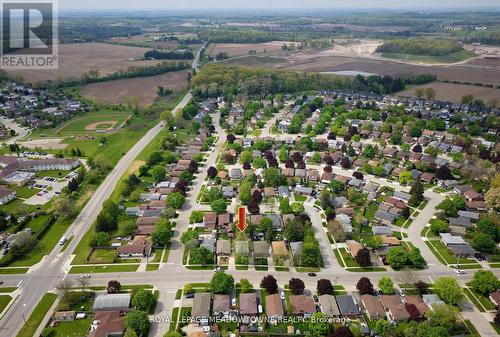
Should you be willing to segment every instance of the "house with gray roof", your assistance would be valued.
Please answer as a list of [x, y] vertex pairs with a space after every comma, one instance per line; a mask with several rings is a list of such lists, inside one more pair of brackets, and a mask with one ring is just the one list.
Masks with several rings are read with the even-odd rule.
[[400, 191], [394, 191], [393, 197], [397, 199], [402, 200], [406, 202], [408, 202], [411, 197], [412, 196], [408, 193]]
[[467, 211], [462, 211], [461, 209], [458, 213], [459, 217], [467, 218], [473, 220], [479, 220], [480, 216], [479, 213]]
[[99, 295], [95, 298], [93, 306], [93, 311], [105, 311], [116, 310], [125, 311], [129, 310], [131, 298], [131, 293], [120, 293], [118, 294], [105, 294]]
[[374, 235], [388, 235], [388, 236], [392, 235], [393, 231], [391, 227], [387, 226], [372, 226], [372, 231]]
[[191, 317], [201, 325], [205, 325], [205, 326], [209, 324], [211, 304], [211, 300], [212, 294], [207, 292], [202, 292], [198, 293], [195, 293], [194, 296]]
[[340, 316], [340, 310], [336, 301], [335, 296], [329, 294], [319, 295], [319, 301], [321, 308], [321, 310], [325, 316], [330, 317], [336, 317]]
[[359, 309], [352, 295], [340, 295], [339, 296], [335, 296], [341, 315], [345, 317], [356, 317], [360, 315]]
[[291, 242], [290, 244], [290, 248], [293, 256], [299, 256], [302, 252], [303, 247], [304, 243], [301, 241], [299, 242]]
[[449, 245], [462, 245], [466, 244], [465, 240], [460, 236], [456, 236], [452, 235], [449, 233], [439, 233], [439, 234], [444, 245], [448, 246]]
[[374, 219], [379, 222], [386, 225], [390, 225], [393, 224], [397, 217], [397, 216], [386, 211], [381, 210], [377, 210], [374, 216]]
[[284, 186], [278, 186], [278, 195], [281, 197], [285, 198], [289, 198], [290, 196], [290, 192], [288, 186]]

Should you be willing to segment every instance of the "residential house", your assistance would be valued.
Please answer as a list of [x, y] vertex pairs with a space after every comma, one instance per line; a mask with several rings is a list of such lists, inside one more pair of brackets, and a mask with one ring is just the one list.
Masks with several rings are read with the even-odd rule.
[[106, 337], [123, 336], [125, 331], [124, 317], [119, 310], [113, 310], [111, 311], [100, 311], [95, 313], [92, 318], [92, 322], [89, 333], [88, 333], [87, 337]]
[[422, 297], [423, 300], [429, 309], [433, 310], [433, 306], [438, 305], [444, 305], [445, 303], [441, 300], [437, 294], [423, 294]]
[[313, 300], [310, 296], [302, 295], [292, 295], [288, 297], [290, 301], [292, 314], [301, 316], [306, 317], [310, 317], [315, 311], [315, 304]]
[[133, 244], [129, 244], [121, 245], [117, 247], [117, 255], [121, 258], [140, 258], [147, 257], [151, 256], [152, 249], [150, 244], [134, 243]]
[[390, 319], [395, 322], [399, 322], [409, 320], [410, 316], [404, 305], [401, 301], [400, 297], [396, 295], [383, 295], [379, 298], [382, 305], [387, 312]]
[[239, 304], [240, 311], [240, 315], [243, 316], [255, 316], [258, 314], [257, 301], [257, 294], [255, 293], [244, 293], [240, 294], [240, 306]]
[[213, 212], [206, 212], [208, 213], [204, 213], [203, 220], [205, 228], [212, 230], [215, 229], [217, 222], [217, 214]]
[[423, 300], [421, 296], [417, 295], [406, 295], [404, 299], [406, 303], [415, 305], [421, 316], [422, 316], [430, 309], [427, 305]]
[[121, 293], [117, 294], [107, 294], [97, 295], [94, 301], [93, 308], [93, 312], [100, 311], [108, 311], [113, 310], [124, 311], [128, 311], [130, 306], [131, 297], [131, 293]]
[[336, 317], [340, 316], [340, 311], [336, 301], [335, 296], [329, 294], [319, 295], [319, 302], [321, 306], [321, 309], [324, 315], [328, 317]]
[[218, 257], [229, 257], [231, 254], [231, 242], [228, 240], [218, 239], [216, 245], [216, 253]]
[[192, 311], [191, 316], [193, 320], [195, 320], [199, 325], [203, 325], [205, 326], [209, 324], [210, 317], [211, 301], [211, 297], [212, 297], [211, 293], [205, 292], [194, 293]]
[[335, 297], [340, 310], [341, 315], [344, 317], [349, 317], [354, 318], [360, 315], [360, 312], [358, 307], [354, 299], [351, 295], [339, 295]]
[[268, 318], [271, 323], [276, 323], [279, 318], [283, 317], [284, 313], [283, 306], [283, 302], [279, 294], [274, 294], [266, 296], [266, 314]]
[[229, 316], [230, 308], [230, 296], [226, 294], [215, 294], [213, 300], [213, 304], [212, 311], [214, 316], [221, 317], [227, 317]]
[[384, 319], [386, 315], [386, 313], [384, 308], [376, 296], [371, 295], [367, 294], [363, 294], [365, 295], [361, 295], [361, 302], [369, 319], [372, 320]]
[[4, 186], [0, 186], [0, 205], [2, 205], [6, 204], [17, 197], [17, 195], [16, 191], [13, 190], [5, 187]]

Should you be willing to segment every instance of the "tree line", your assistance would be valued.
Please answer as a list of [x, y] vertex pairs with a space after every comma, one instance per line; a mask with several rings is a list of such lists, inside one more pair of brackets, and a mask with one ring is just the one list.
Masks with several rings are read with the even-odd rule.
[[191, 50], [177, 51], [163, 51], [155, 49], [154, 49], [144, 53], [144, 58], [146, 59], [163, 60], [190, 60], [194, 58], [194, 54]]
[[207, 66], [193, 78], [193, 94], [198, 98], [216, 97], [223, 95], [230, 96], [241, 95], [264, 95], [287, 92], [291, 93], [300, 91], [315, 90], [354, 90], [364, 92], [373, 92], [383, 94], [393, 93], [404, 89], [406, 84], [420, 84], [437, 79], [432, 75], [419, 75], [403, 77], [381, 76], [374, 75], [366, 77], [359, 75], [353, 79], [339, 76], [279, 70], [259, 69], [214, 64]]
[[443, 56], [463, 50], [462, 47], [458, 41], [450, 39], [431, 39], [413, 38], [411, 39], [396, 39], [388, 41], [376, 49], [377, 52], [418, 55], [437, 56]]

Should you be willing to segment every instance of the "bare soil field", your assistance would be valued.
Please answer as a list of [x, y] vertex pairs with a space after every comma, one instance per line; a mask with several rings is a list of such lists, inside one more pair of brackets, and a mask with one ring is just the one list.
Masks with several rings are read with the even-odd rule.
[[248, 55], [250, 50], [255, 50], [259, 54], [264, 53], [265, 50], [268, 53], [272, 52], [281, 51], [283, 44], [288, 44], [291, 42], [281, 41], [270, 41], [272, 42], [260, 43], [249, 44], [233, 43], [220, 43], [212, 44], [208, 47], [207, 54], [212, 56], [222, 52], [223, 53], [227, 53], [229, 57]]
[[181, 71], [171, 72], [156, 76], [117, 80], [108, 82], [95, 83], [84, 86], [80, 92], [83, 97], [99, 102], [109, 104], [114, 104], [137, 105], [141, 107], [146, 107], [153, 103], [157, 97], [157, 88], [161, 86], [168, 88], [174, 91], [174, 95], [187, 87], [187, 75], [190, 70], [183, 70]]
[[43, 138], [41, 139], [36, 139], [29, 141], [19, 143], [19, 145], [32, 149], [38, 148], [45, 149], [54, 150], [58, 150], [63, 149], [67, 147], [67, 144], [63, 144], [62, 141], [65, 139], [61, 138]]
[[[476, 98], [481, 99], [485, 102], [495, 99], [500, 101], [500, 89], [489, 88], [467, 85], [450, 83], [434, 82], [418, 87], [427, 88], [433, 88], [436, 93], [436, 99], [438, 100], [455, 102], [459, 103], [464, 95], [472, 94]], [[415, 96], [415, 88], [411, 88], [397, 93], [398, 95], [405, 96]]]
[[85, 127], [85, 130], [88, 131], [94, 131], [99, 129], [101, 130], [103, 129], [110, 130], [114, 129], [114, 127], [117, 123], [117, 121], [113, 121], [109, 120], [111, 121], [102, 121], [90, 124]]
[[227, 63], [259, 67], [263, 67], [301, 71], [325, 72], [344, 71], [351, 71], [372, 73], [380, 75], [402, 75], [409, 74], [430, 73], [435, 75], [442, 80], [488, 84], [500, 86], [500, 69], [483, 68], [478, 66], [456, 65], [421, 65], [363, 57], [327, 56], [319, 57], [317, 52], [309, 51], [308, 52], [294, 53], [284, 56], [283, 53], [279, 53], [280, 58], [275, 58], [276, 62], [269, 62], [269, 57], [262, 59], [262, 63], [259, 62], [260, 57], [242, 58], [231, 60]]
[[81, 44], [63, 44], [59, 46], [59, 70], [13, 70], [8, 72], [13, 75], [20, 75], [26, 80], [33, 83], [39, 81], [63, 79], [76, 79], [90, 70], [97, 69], [101, 75], [113, 73], [117, 71], [126, 69], [131, 66], [147, 66], [156, 64], [160, 61], [137, 61], [135, 60], [143, 58], [145, 52], [149, 50], [148, 48], [143, 48], [102, 43], [85, 43]]

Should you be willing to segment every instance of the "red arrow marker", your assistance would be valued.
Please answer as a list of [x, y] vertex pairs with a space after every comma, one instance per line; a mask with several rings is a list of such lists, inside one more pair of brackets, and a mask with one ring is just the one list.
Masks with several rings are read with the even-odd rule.
[[238, 210], [238, 222], [237, 226], [240, 231], [244, 232], [247, 226], [246, 219], [246, 208], [244, 207], [240, 207]]

